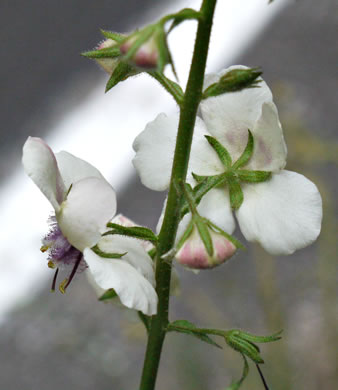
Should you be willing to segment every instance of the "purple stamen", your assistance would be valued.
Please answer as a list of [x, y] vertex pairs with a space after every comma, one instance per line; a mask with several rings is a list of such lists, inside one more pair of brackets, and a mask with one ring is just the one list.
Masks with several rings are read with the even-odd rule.
[[59, 269], [57, 268], [54, 274], [53, 280], [52, 282], [51, 291], [54, 292], [55, 290], [57, 277], [58, 275]]
[[66, 284], [64, 287], [64, 290], [68, 289], [67, 288], [70, 284], [75, 275], [78, 268], [82, 259], [82, 254], [81, 252], [73, 268]]

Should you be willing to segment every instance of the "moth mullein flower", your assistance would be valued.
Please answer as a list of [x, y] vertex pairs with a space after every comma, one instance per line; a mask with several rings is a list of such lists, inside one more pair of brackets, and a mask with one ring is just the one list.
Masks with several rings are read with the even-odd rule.
[[[257, 87], [224, 94], [203, 100], [200, 105], [201, 117], [197, 117], [194, 132], [189, 163], [187, 180], [193, 187], [196, 183], [192, 173], [204, 177], [229, 174], [226, 182], [211, 189], [201, 200], [197, 209], [200, 215], [208, 219], [230, 235], [235, 229], [234, 211], [243, 234], [248, 241], [257, 241], [271, 254], [289, 254], [314, 242], [320, 233], [322, 216], [322, 201], [318, 189], [310, 180], [297, 173], [285, 170], [287, 151], [276, 106], [273, 102], [272, 94], [266, 83], [262, 79]], [[135, 140], [133, 145], [136, 155], [133, 161], [143, 184], [152, 190], [163, 191], [169, 187], [178, 123], [178, 115], [167, 116], [161, 113], [153, 122], [148, 123], [145, 129]], [[206, 76], [205, 88], [216, 82], [229, 71], [244, 66], [233, 66], [219, 73]], [[243, 164], [244, 171], [235, 171], [239, 166], [238, 162], [250, 141], [250, 137], [254, 140], [250, 156]], [[227, 154], [222, 161], [219, 155], [211, 144], [211, 139], [220, 145]], [[234, 208], [234, 197], [230, 198], [233, 183], [242, 198]], [[186, 214], [180, 225], [179, 231], [183, 232], [192, 217]], [[265, 179], [260, 181], [256, 178], [261, 174]], [[243, 180], [239, 181], [238, 173], [242, 174]]]
[[[48, 263], [51, 268], [57, 268], [51, 289], [54, 289], [58, 270], [65, 267], [71, 267], [70, 275], [60, 286], [60, 290], [64, 292], [76, 273], [88, 267], [97, 284], [103, 288], [113, 288], [119, 296], [121, 301], [125, 306], [139, 310], [147, 314], [155, 314], [157, 305], [157, 297], [154, 287], [154, 277], [151, 259], [141, 246], [134, 245], [123, 237], [101, 236], [107, 230], [106, 225], [116, 213], [116, 196], [114, 190], [97, 169], [88, 163], [64, 151], [54, 154], [50, 147], [40, 138], [29, 137], [24, 145], [22, 161], [25, 171], [50, 202], [54, 209], [55, 214], [50, 219], [50, 232], [44, 237], [42, 251], [49, 252]], [[106, 258], [98, 255], [97, 252], [104, 254], [125, 254], [120, 258]]]

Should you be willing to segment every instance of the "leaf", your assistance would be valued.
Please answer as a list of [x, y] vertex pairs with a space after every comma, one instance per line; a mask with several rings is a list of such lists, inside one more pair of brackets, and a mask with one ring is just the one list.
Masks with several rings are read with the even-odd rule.
[[193, 336], [196, 337], [202, 341], [203, 341], [214, 346], [222, 349], [222, 347], [213, 340], [206, 334], [198, 331], [198, 328], [192, 323], [186, 320], [178, 320], [173, 322], [168, 325], [168, 331], [175, 331], [181, 333], [185, 333]]
[[247, 144], [242, 154], [238, 159], [233, 165], [232, 169], [237, 169], [247, 164], [251, 157], [253, 153], [254, 145], [254, 139], [252, 134], [250, 130], [248, 130], [248, 139]]
[[133, 67], [128, 64], [123, 62], [119, 62], [112, 74], [106, 85], [105, 93], [106, 92], [107, 92], [112, 88], [118, 84], [118, 83], [127, 79], [128, 77], [136, 75], [138, 72]]
[[103, 235], [116, 234], [128, 236], [153, 242], [157, 242], [157, 236], [150, 229], [143, 227], [136, 226], [132, 227], [127, 227], [113, 223], [108, 223], [106, 227], [113, 228], [113, 230], [107, 232]]
[[272, 173], [267, 171], [255, 171], [243, 170], [239, 170], [236, 172], [238, 177], [241, 181], [243, 181], [251, 183], [257, 183], [266, 181], [270, 179]]
[[274, 334], [267, 336], [260, 336], [254, 335], [250, 333], [242, 331], [239, 331], [239, 337], [241, 337], [241, 338], [251, 342], [254, 343], [254, 342], [259, 343], [265, 343], [277, 341], [281, 339], [282, 338], [281, 336], [282, 330]]
[[232, 160], [230, 155], [226, 148], [214, 138], [210, 136], [206, 135], [205, 137], [212, 148], [214, 149], [218, 156], [221, 161], [226, 168], [230, 168], [232, 163]]
[[106, 290], [102, 296], [97, 300], [101, 301], [104, 301], [116, 298], [118, 296], [116, 292], [113, 288]]
[[242, 358], [243, 358], [244, 362], [243, 372], [241, 378], [237, 381], [233, 383], [228, 387], [227, 386], [226, 390], [238, 390], [246, 378], [248, 374], [249, 370], [249, 366], [246, 358], [245, 355], [241, 354]]
[[210, 85], [203, 93], [202, 98], [205, 99], [209, 97], [214, 97], [226, 93], [239, 91], [248, 88], [252, 88], [257, 87], [261, 80], [257, 78], [263, 73], [257, 68], [253, 68], [249, 69], [234, 69], [228, 72], [220, 78], [218, 82]]

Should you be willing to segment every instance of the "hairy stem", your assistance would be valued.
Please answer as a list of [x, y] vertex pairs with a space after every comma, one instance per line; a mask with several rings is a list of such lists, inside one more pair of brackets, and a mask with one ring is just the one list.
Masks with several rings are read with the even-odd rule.
[[204, 76], [214, 11], [217, 0], [203, 0], [200, 12], [201, 16], [199, 20], [194, 50], [187, 87], [181, 107], [179, 125], [170, 185], [165, 215], [159, 237], [158, 248], [156, 260], [156, 282], [159, 301], [157, 315], [152, 317], [141, 383], [140, 390], [154, 390], [160, 358], [168, 323], [168, 317], [171, 271], [171, 265], [161, 257], [174, 246], [177, 229], [180, 218], [179, 212], [181, 201], [176, 189], [176, 183], [184, 182], [186, 178], [191, 146], [198, 105], [201, 99]]

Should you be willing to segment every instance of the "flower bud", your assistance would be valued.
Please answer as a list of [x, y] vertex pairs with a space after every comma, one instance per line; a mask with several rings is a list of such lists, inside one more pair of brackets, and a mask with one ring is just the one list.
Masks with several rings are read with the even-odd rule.
[[[95, 60], [107, 73], [111, 75], [115, 69], [118, 63], [119, 62], [117, 58], [95, 58]], [[115, 42], [111, 39], [106, 39], [100, 43], [96, 49], [97, 50], [99, 50], [109, 48], [116, 46], [116, 42]]]
[[236, 247], [227, 237], [208, 228], [212, 244], [212, 255], [210, 255], [195, 225], [191, 233], [176, 254], [175, 259], [184, 266], [195, 269], [205, 269], [212, 268], [228, 260], [236, 252]]
[[[157, 41], [153, 34], [148, 40], [141, 45], [131, 57], [130, 62], [138, 67], [148, 69], [153, 69], [157, 68], [158, 63], [159, 53]], [[121, 54], [127, 54], [134, 44], [137, 39], [138, 39], [138, 35], [134, 35], [123, 43], [120, 47]]]

